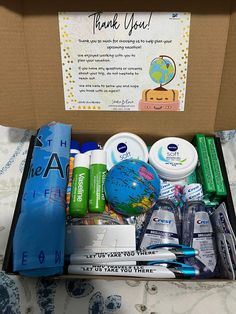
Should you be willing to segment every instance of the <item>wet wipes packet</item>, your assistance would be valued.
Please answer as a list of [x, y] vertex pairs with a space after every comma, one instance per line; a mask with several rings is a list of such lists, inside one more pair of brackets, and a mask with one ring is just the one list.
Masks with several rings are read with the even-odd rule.
[[224, 276], [229, 279], [235, 279], [236, 273], [236, 238], [229, 220], [225, 203], [221, 203], [213, 212], [211, 216], [211, 220], [215, 230], [217, 234], [217, 242], [218, 250], [221, 260], [221, 270]]
[[232, 261], [231, 256], [232, 252], [230, 249], [229, 243], [227, 243], [226, 236], [226, 234], [220, 233], [218, 233], [216, 239], [217, 243], [217, 247], [220, 259], [221, 273], [223, 277], [231, 280], [235, 280], [235, 270]]
[[236, 245], [236, 238], [231, 225], [228, 217], [227, 210], [225, 203], [221, 203], [213, 212], [211, 216], [211, 220], [217, 233], [231, 234], [232, 237], [234, 242], [234, 245]]
[[[228, 250], [229, 250], [229, 252], [232, 264], [234, 271], [235, 273], [236, 271], [236, 255], [235, 244], [233, 238], [231, 234], [225, 234], [225, 238]], [[235, 275], [236, 277], [236, 274]]]

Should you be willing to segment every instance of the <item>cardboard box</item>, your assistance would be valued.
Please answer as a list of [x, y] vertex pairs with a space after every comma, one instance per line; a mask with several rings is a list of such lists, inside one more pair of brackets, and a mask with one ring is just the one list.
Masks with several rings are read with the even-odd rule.
[[[236, 107], [234, 103], [236, 98], [236, 77], [235, 73], [236, 63], [236, 0], [230, 0], [202, 0], [196, 1], [180, 0], [174, 0], [158, 2], [153, 0], [149, 0], [144, 3], [139, 2], [115, 1], [98, 1], [76, 2], [71, 0], [63, 1], [56, 1], [2, 0], [0, 8], [0, 52], [1, 60], [0, 91], [1, 112], [0, 117], [0, 124], [11, 126], [36, 129], [49, 121], [57, 121], [73, 124], [73, 132], [85, 140], [93, 139], [103, 142], [112, 134], [122, 131], [129, 131], [140, 135], [148, 143], [152, 143], [158, 138], [168, 136], [178, 136], [190, 139], [198, 132], [212, 134], [217, 130], [236, 129]], [[187, 88], [185, 112], [116, 112], [64, 111], [63, 85], [62, 78], [58, 19], [57, 14], [61, 11], [183, 11], [191, 12], [191, 22]], [[4, 261], [4, 269], [11, 272], [9, 255]], [[233, 208], [229, 213], [234, 229], [236, 223]], [[17, 220], [17, 210], [13, 222], [13, 227]], [[18, 199], [18, 211], [20, 199]]]

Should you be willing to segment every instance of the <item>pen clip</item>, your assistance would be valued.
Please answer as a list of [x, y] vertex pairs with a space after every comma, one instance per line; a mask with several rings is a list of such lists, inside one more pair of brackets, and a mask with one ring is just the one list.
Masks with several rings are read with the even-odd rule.
[[192, 251], [192, 248], [188, 246], [180, 244], [168, 243], [163, 243], [159, 244], [154, 244], [147, 247], [147, 249], [152, 249], [163, 248], [167, 248], [182, 249], [191, 249]]
[[153, 262], [148, 262], [147, 266], [148, 265], [163, 266], [167, 268], [173, 272], [175, 274], [176, 278], [188, 278], [195, 277], [199, 275], [199, 270], [194, 267], [193, 266], [178, 262], [174, 261], [151, 261]]
[[192, 268], [192, 266], [182, 263], [176, 261], [172, 261], [166, 260], [168, 261], [151, 261], [146, 264], [149, 265], [161, 265], [166, 267], [167, 268], [174, 268], [178, 267], [179, 269], [179, 267], [184, 268]]
[[156, 244], [148, 246], [147, 249], [151, 249], [166, 248], [174, 254], [175, 254], [177, 258], [180, 257], [194, 257], [200, 253], [195, 249], [191, 247], [185, 245], [169, 243], [163, 243], [161, 244]]

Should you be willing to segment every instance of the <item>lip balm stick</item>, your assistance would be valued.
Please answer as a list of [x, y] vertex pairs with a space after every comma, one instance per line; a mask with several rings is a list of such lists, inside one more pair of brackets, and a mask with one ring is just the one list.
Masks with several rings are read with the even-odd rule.
[[105, 178], [106, 174], [107, 168], [106, 164], [107, 160], [106, 152], [103, 150], [93, 150], [91, 154], [90, 173], [89, 194], [89, 211], [92, 213], [103, 213], [105, 209], [104, 183]]
[[88, 200], [89, 178], [89, 170], [90, 156], [85, 154], [77, 154], [75, 157], [74, 164], [72, 182], [71, 196], [70, 203], [70, 215], [73, 217], [80, 217], [85, 215], [87, 211], [88, 205]]

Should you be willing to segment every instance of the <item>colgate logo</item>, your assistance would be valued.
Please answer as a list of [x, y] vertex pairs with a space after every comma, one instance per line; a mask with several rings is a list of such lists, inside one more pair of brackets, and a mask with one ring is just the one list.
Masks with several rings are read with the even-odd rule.
[[154, 218], [153, 217], [153, 221], [158, 224], [168, 224], [168, 225], [172, 223], [172, 220], [170, 219]]
[[205, 219], [201, 220], [203, 219], [199, 219], [195, 222], [197, 222], [197, 224], [202, 225], [207, 225], [209, 222], [209, 220], [203, 220]]

